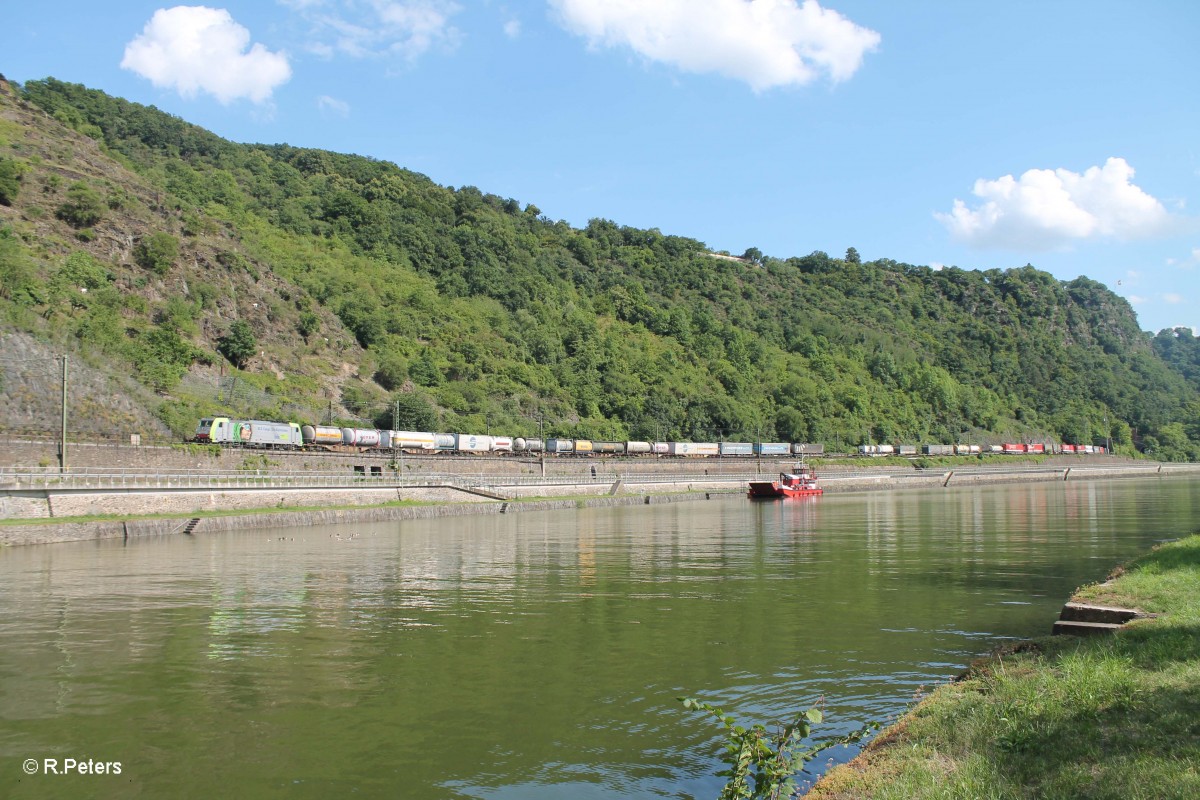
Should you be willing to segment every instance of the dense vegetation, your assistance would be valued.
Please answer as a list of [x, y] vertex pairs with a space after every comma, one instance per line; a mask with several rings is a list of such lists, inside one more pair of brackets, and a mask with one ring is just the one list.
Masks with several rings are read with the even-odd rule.
[[[0, 98], [0, 313], [5, 321], [134, 372], [143, 383], [169, 395], [157, 413], [179, 433], [201, 412], [222, 410], [266, 416], [379, 420], [379, 424], [615, 438], [755, 439], [823, 442], [836, 449], [867, 442], [1056, 439], [1150, 449], [1163, 458], [1200, 458], [1197, 346], [1172, 331], [1153, 338], [1141, 331], [1127, 302], [1086, 277], [1063, 283], [1031, 266], [985, 272], [861, 260], [856, 251], [775, 259], [751, 247], [741, 258], [713, 257], [700, 241], [594, 219], [583, 230], [544, 217], [535, 206], [468, 187], [448, 188], [385, 161], [289, 146], [235, 144], [155, 109], [47, 78]], [[231, 373], [257, 392], [222, 394], [219, 372]]]

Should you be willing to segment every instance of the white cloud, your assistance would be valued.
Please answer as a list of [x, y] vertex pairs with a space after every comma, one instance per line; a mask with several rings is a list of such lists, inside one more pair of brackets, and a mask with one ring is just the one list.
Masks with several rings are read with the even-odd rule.
[[956, 198], [952, 213], [934, 213], [955, 238], [973, 246], [1015, 249], [1051, 249], [1082, 240], [1105, 238], [1132, 239], [1164, 233], [1173, 220], [1159, 201], [1131, 182], [1135, 171], [1122, 158], [1109, 158], [1102, 167], [1092, 166], [1081, 175], [1065, 169], [1031, 169], [1017, 179], [1007, 175], [996, 180], [978, 179], [972, 193], [985, 202], [974, 210]]
[[1138, 305], [1143, 304], [1147, 302], [1147, 298], [1137, 295], [1129, 295], [1127, 298], [1130, 303], [1134, 305]]
[[717, 73], [748, 83], [755, 92], [781, 86], [809, 84], [825, 72], [834, 82], [848, 79], [858, 70], [866, 53], [877, 48], [881, 35], [852, 22], [836, 12], [823, 8], [814, 0], [711, 0], [550, 0], [565, 28], [588, 39], [593, 46], [628, 47], [649, 60], [665, 63], [687, 72]]
[[322, 115], [328, 116], [349, 117], [350, 109], [349, 103], [327, 95], [323, 95], [317, 98], [317, 106]]
[[312, 28], [308, 50], [324, 57], [339, 53], [358, 58], [397, 56], [412, 62], [436, 46], [454, 49], [461, 38], [460, 32], [451, 23], [451, 18], [462, 10], [453, 0], [285, 0], [285, 4], [295, 9]]
[[1161, 296], [1166, 303], [1176, 305], [1184, 302], [1184, 297], [1177, 293], [1165, 293]]
[[511, 19], [503, 24], [503, 30], [506, 36], [510, 38], [518, 38], [521, 32], [521, 24], [519, 20]]
[[274, 89], [290, 79], [291, 71], [286, 55], [269, 51], [260, 43], [250, 44], [250, 32], [234, 20], [227, 10], [199, 6], [179, 6], [156, 11], [141, 33], [127, 44], [120, 66], [148, 79], [157, 87], [174, 89], [187, 99], [201, 92], [209, 93], [224, 105], [243, 97], [260, 104], [269, 99]]

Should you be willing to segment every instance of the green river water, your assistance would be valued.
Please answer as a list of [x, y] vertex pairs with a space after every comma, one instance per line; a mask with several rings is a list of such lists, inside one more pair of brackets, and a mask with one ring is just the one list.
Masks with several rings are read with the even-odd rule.
[[[720, 790], [717, 729], [675, 700], [686, 694], [721, 704], [747, 722], [781, 718], [823, 697], [830, 734], [902, 712], [917, 691], [954, 676], [967, 662], [1007, 639], [1046, 634], [1070, 592], [1158, 542], [1196, 530], [1200, 480], [1142, 479], [846, 494], [796, 501], [754, 502], [738, 497], [665, 505], [456, 518], [335, 528], [298, 528], [0, 549], [0, 797], [477, 798], [713, 798]], [[120, 764], [120, 774], [47, 774], [50, 759], [62, 770], [68, 761]]]

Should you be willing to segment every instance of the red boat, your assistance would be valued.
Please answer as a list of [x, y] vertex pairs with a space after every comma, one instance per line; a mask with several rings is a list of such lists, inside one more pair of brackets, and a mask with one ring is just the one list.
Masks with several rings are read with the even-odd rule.
[[779, 481], [753, 481], [749, 483], [748, 497], [755, 498], [802, 497], [819, 496], [824, 492], [818, 485], [815, 471], [810, 467], [802, 467], [793, 473], [780, 473]]

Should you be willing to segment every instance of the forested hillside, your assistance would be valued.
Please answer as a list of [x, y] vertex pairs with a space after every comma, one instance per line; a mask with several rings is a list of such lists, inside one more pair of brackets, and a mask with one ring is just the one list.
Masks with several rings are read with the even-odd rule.
[[535, 205], [465, 187], [445, 187], [388, 162], [284, 145], [237, 145], [155, 109], [49, 79], [0, 89], [0, 319], [6, 330], [26, 332], [113, 375], [131, 375], [156, 393], [150, 410], [179, 436], [203, 413], [222, 411], [270, 418], [371, 420], [413, 428], [638, 439], [668, 438], [813, 441], [838, 449], [866, 442], [1018, 441], [1037, 437], [1151, 450], [1159, 458], [1200, 458], [1197, 347], [1177, 332], [1142, 333], [1126, 301], [1086, 277], [1063, 283], [1030, 266], [985, 272], [860, 260], [852, 246], [841, 259], [821, 252], [779, 259], [749, 248], [742, 259], [712, 257], [703, 242], [594, 219], [582, 230], [544, 216]]

